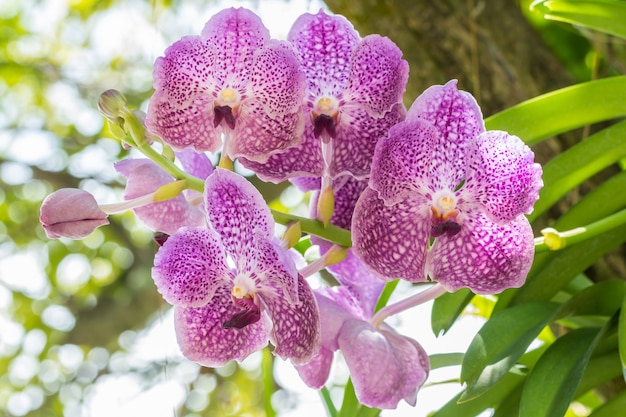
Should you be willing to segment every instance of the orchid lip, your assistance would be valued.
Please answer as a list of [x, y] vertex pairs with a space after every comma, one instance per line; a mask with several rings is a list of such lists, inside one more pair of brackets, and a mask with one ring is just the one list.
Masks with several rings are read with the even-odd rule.
[[222, 106], [216, 105], [214, 108], [214, 128], [220, 125], [223, 120], [226, 124], [230, 129], [235, 129], [235, 118], [233, 114], [233, 110], [229, 105]]

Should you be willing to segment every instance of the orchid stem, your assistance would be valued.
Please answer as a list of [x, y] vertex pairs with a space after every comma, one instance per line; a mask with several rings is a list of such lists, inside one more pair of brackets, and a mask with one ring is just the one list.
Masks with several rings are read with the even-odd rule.
[[352, 247], [351, 235], [350, 231], [330, 224], [324, 226], [322, 222], [282, 212], [272, 209], [271, 211], [275, 221], [280, 224], [287, 225], [293, 222], [300, 222], [302, 232], [312, 234], [344, 247]]
[[440, 284], [435, 284], [435, 285], [426, 290], [420, 292], [393, 304], [387, 306], [379, 310], [370, 321], [374, 327], [378, 328], [386, 318], [436, 298], [446, 293], [448, 291]]
[[626, 208], [621, 211], [585, 226], [561, 232], [551, 228], [542, 229], [542, 237], [535, 238], [535, 251], [536, 253], [563, 249], [568, 246], [580, 243], [616, 228], [626, 223]]

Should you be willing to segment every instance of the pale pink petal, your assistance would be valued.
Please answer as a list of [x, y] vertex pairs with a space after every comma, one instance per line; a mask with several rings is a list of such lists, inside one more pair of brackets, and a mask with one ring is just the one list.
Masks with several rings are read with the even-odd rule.
[[40, 221], [48, 238], [55, 239], [63, 237], [74, 239], [81, 239], [86, 237], [90, 234], [98, 227], [109, 224], [106, 213], [100, 209], [97, 202], [93, 196], [84, 190], [68, 188], [64, 188], [56, 191], [46, 197], [42, 203], [40, 210]]

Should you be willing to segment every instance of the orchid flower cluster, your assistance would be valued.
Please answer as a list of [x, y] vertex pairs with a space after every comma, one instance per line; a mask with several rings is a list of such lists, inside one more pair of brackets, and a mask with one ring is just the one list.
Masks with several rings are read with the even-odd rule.
[[[249, 10], [229, 8], [211, 17], [199, 36], [186, 36], [170, 46], [154, 65], [154, 92], [146, 113], [128, 110], [123, 95], [111, 89], [102, 95], [99, 104], [113, 134], [148, 157], [122, 160], [114, 168], [127, 179], [124, 203], [99, 205], [91, 194], [77, 189], [59, 189], [41, 204], [41, 222], [49, 238], [81, 239], [108, 222], [109, 214], [131, 209], [154, 232], [159, 246], [151, 276], [164, 299], [173, 305], [177, 340], [185, 357], [211, 368], [233, 360], [240, 361], [271, 343], [275, 355], [292, 362], [307, 385], [320, 389], [327, 381], [336, 350], [342, 352], [360, 402], [371, 407], [394, 409], [402, 399], [413, 405], [429, 373], [428, 355], [417, 341], [402, 335], [385, 322], [385, 318], [463, 286], [483, 295], [522, 285], [533, 261], [533, 233], [524, 214], [530, 213], [542, 186], [541, 169], [529, 148], [518, 138], [501, 131], [486, 131], [480, 109], [471, 94], [457, 89], [456, 80], [428, 88], [407, 110], [402, 102], [409, 69], [398, 47], [389, 39], [375, 34], [361, 38], [345, 17], [323, 13], [300, 15], [284, 41], [273, 40], [258, 16]], [[311, 194], [311, 218], [298, 222], [294, 215], [272, 212], [257, 189], [244, 177], [232, 171], [234, 159], [263, 180], [275, 183], [286, 181]], [[386, 282], [398, 279], [427, 283], [429, 288], [381, 309], [376, 306]], [[307, 264], [294, 245], [304, 237], [320, 248], [320, 260]], [[312, 289], [306, 279], [324, 268], [336, 279], [335, 285]], [[282, 238], [275, 235], [275, 218], [288, 227]], [[220, 155], [219, 167], [213, 167], [207, 153]], [[336, 239], [335, 232], [352, 239]]]

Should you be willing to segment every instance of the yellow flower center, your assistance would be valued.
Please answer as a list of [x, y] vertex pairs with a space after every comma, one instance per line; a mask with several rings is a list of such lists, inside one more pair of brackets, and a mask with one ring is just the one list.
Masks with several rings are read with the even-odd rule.
[[226, 88], [226, 89], [221, 90], [218, 96], [218, 100], [220, 104], [220, 105], [224, 106], [225, 105], [229, 105], [232, 107], [233, 104], [237, 104], [239, 101], [238, 93], [235, 90], [230, 88]]
[[231, 290], [231, 294], [233, 297], [238, 299], [249, 298], [249, 299], [254, 297], [255, 284], [253, 280], [249, 277], [245, 275], [237, 275], [233, 283], [234, 284]]
[[436, 219], [445, 221], [449, 219], [454, 219], [459, 212], [456, 208], [456, 200], [455, 196], [448, 192], [445, 192], [441, 194], [443, 195], [435, 196], [433, 204], [431, 207], [431, 211]]
[[331, 97], [321, 97], [316, 101], [315, 106], [313, 110], [314, 117], [324, 114], [331, 117], [336, 117], [338, 110], [338, 104], [336, 99]]

